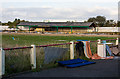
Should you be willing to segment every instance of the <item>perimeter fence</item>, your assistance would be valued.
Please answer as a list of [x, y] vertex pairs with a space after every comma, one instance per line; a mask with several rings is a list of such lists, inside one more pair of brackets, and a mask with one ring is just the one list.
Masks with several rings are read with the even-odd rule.
[[[1, 77], [3, 75], [7, 75], [11, 74], [16, 73], [27, 71], [39, 71], [43, 69], [55, 67], [57, 67], [57, 61], [61, 61], [77, 58], [79, 58], [77, 51], [76, 53], [76, 48], [75, 48], [77, 43], [79, 43], [78, 41], [76, 42], [72, 41], [68, 43], [58, 44], [41, 45], [40, 46], [32, 45], [28, 47], [23, 47], [7, 48], [1, 48], [0, 53], [1, 53], [0, 56], [0, 73]], [[90, 45], [92, 53], [96, 53], [97, 51], [97, 44], [102, 41], [104, 41], [99, 39], [99, 40], [94, 41], [90, 41]], [[108, 42], [112, 42], [114, 43], [113, 47], [114, 46], [118, 45], [118, 39], [111, 39], [109, 40], [105, 40]], [[80, 58], [88, 60], [87, 59], [86, 57], [81, 57]]]

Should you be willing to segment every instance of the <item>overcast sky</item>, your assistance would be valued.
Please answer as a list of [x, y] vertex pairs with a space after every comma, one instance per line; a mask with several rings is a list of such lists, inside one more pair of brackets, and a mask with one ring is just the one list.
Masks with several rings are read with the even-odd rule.
[[1, 21], [2, 19], [2, 22], [12, 21], [16, 18], [32, 21], [41, 21], [45, 20], [58, 21], [65, 21], [70, 20], [83, 21], [89, 19], [87, 18], [98, 16], [96, 15], [106, 16], [107, 19], [111, 19], [116, 20], [118, 19], [118, 1], [120, 0], [2, 0], [0, 7], [0, 14], [2, 18], [0, 18]]

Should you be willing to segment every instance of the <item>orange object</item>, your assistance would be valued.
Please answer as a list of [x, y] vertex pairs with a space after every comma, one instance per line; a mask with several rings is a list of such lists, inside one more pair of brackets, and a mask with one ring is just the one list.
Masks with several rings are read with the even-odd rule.
[[91, 51], [89, 48], [90, 46], [89, 47], [89, 43], [90, 42], [86, 41], [86, 47], [87, 55], [90, 59], [92, 57], [91, 53], [90, 55]]
[[97, 55], [99, 54], [93, 54], [93, 56], [90, 48], [90, 42], [86, 41], [86, 46], [87, 56], [91, 59], [113, 59], [113, 56], [107, 57], [101, 57]]

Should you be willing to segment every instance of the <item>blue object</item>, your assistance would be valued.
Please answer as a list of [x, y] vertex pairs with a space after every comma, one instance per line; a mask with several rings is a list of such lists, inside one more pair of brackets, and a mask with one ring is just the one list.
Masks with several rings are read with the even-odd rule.
[[75, 40], [78, 41], [89, 41], [87, 40]]
[[108, 45], [106, 45], [107, 52], [108, 52], [110, 56], [114, 56], [111, 51]]
[[79, 63], [85, 62], [89, 62], [86, 60], [81, 59], [77, 58], [79, 59], [75, 59], [64, 61], [59, 61], [58, 64], [63, 65], [67, 65]]
[[[111, 51], [108, 45], [106, 45], [107, 54], [108, 52], [110, 56], [114, 56]], [[105, 44], [106, 42], [106, 40], [103, 40], [102, 43]]]
[[95, 64], [95, 62], [85, 62], [83, 63], [74, 64], [70, 65], [67, 65], [65, 66], [71, 68], [83, 66], [91, 64]]
[[16, 38], [12, 37], [13, 40], [16, 40], [14, 39]]
[[94, 64], [96, 62], [90, 62], [86, 60], [81, 59], [77, 58], [79, 59], [75, 59], [64, 61], [59, 61], [58, 63], [59, 65], [71, 68], [78, 67], [90, 64]]
[[103, 44], [106, 43], [106, 40], [103, 40], [102, 42]]

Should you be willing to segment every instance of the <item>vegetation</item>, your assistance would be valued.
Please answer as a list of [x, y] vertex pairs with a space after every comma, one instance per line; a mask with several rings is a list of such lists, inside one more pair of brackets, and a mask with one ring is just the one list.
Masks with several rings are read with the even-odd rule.
[[[81, 36], [83, 37], [75, 36], [48, 36], [34, 35], [17, 35], [19, 34], [15, 35], [13, 34], [11, 35], [7, 34], [3, 34], [2, 37], [2, 42], [3, 48], [9, 47], [7, 48], [13, 47], [26, 46], [30, 46], [32, 44], [39, 45], [43, 45], [57, 43], [61, 43], [70, 42], [72, 40], [79, 40], [77, 39], [86, 40], [95, 40], [99, 39], [99, 38], [104, 40], [105, 39], [113, 39], [113, 37], [91, 37]], [[64, 41], [58, 41], [60, 40], [66, 40]], [[14, 36], [15, 40], [13, 38]]]
[[120, 27], [120, 21], [118, 21], [117, 24], [118, 27]]
[[97, 26], [102, 27], [113, 27], [117, 26], [117, 23], [113, 20], [106, 20], [106, 17], [104, 16], [96, 16], [98, 17], [93, 17], [88, 19], [87, 22], [94, 22]]
[[9, 26], [9, 28], [16, 28], [17, 24], [19, 24], [21, 22], [27, 22], [29, 21], [21, 20], [16, 18], [13, 22], [9, 21], [6, 23], [0, 23], [4, 26]]

